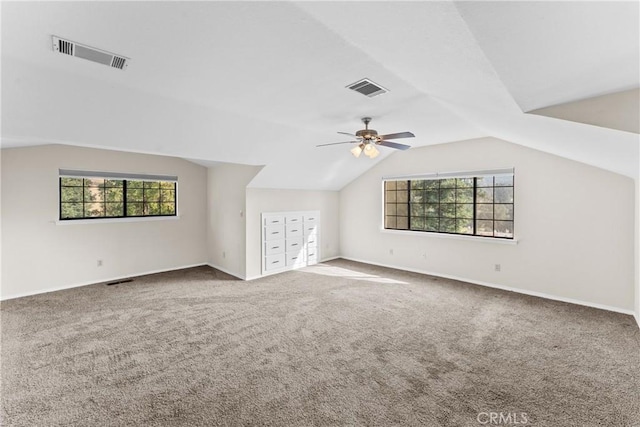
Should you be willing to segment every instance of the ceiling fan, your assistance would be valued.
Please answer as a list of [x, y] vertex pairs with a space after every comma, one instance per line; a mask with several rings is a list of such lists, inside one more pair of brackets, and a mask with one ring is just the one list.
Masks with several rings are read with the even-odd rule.
[[377, 131], [373, 129], [369, 129], [368, 125], [371, 121], [371, 117], [364, 117], [360, 120], [365, 124], [365, 129], [359, 130], [354, 134], [342, 132], [337, 133], [350, 136], [356, 138], [356, 140], [333, 143], [323, 144], [317, 145], [317, 147], [342, 144], [357, 143], [357, 146], [350, 150], [355, 157], [359, 157], [362, 153], [371, 158], [376, 158], [379, 154], [379, 150], [374, 146], [380, 145], [396, 149], [403, 150], [411, 148], [409, 145], [388, 141], [389, 139], [410, 138], [416, 136], [410, 132], [404, 132], [382, 135], [378, 135]]

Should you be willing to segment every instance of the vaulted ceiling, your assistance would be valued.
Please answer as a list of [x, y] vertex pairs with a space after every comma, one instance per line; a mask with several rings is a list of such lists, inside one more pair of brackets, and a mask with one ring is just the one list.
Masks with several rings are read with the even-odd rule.
[[[640, 65], [639, 2], [197, 2], [2, 2], [2, 147], [57, 143], [177, 156], [207, 165], [217, 161], [265, 166], [250, 186], [278, 188], [339, 189], [394, 151], [385, 147], [377, 159], [351, 157], [348, 144], [317, 148], [318, 144], [345, 140], [337, 131], [356, 132], [364, 115], [373, 117], [372, 127], [383, 133], [412, 131], [417, 138], [402, 141], [417, 147], [485, 136], [493, 136], [634, 177], [638, 177], [639, 141], [636, 123], [608, 126], [606, 120], [581, 120], [570, 115], [536, 114], [547, 107], [634, 90], [607, 103], [607, 112], [627, 112], [625, 122], [637, 120]], [[132, 58], [125, 71], [56, 53], [52, 50], [52, 34]], [[372, 99], [344, 88], [365, 76], [391, 90]]]

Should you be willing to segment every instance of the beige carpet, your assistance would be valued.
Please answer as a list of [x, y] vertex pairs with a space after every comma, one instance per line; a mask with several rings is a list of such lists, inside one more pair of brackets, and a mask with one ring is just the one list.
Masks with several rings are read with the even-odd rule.
[[550, 301], [417, 274], [340, 260], [245, 283], [206, 267], [137, 278], [134, 282], [112, 286], [101, 284], [2, 302], [1, 425], [30, 426], [77, 425], [132, 425], [409, 426], [489, 426], [491, 414], [502, 414], [502, 425], [553, 426], [640, 426], [640, 332], [631, 316]]

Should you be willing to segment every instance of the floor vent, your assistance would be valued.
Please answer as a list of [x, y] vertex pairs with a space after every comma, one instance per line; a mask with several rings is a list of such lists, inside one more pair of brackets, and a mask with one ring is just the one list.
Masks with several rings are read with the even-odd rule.
[[388, 92], [388, 90], [368, 79], [365, 78], [347, 86], [346, 87], [357, 92], [369, 97], [374, 97], [381, 94]]
[[121, 280], [107, 283], [107, 286], [115, 285], [125, 283], [131, 282], [134, 280], [132, 279], [123, 279], [125, 280]]
[[122, 70], [123, 70], [128, 66], [130, 59], [121, 55], [114, 54], [109, 52], [84, 45], [68, 40], [60, 38], [56, 36], [52, 36], [53, 50], [59, 53], [77, 57], [105, 65]]

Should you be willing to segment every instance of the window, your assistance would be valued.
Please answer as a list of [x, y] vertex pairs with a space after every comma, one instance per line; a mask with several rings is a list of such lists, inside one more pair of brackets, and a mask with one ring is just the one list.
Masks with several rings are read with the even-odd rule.
[[514, 221], [514, 180], [513, 173], [501, 173], [492, 175], [464, 176], [449, 176], [442, 178], [427, 176], [409, 179], [386, 179], [384, 183], [384, 229], [406, 230], [491, 237], [513, 239]]
[[177, 207], [177, 177], [150, 176], [140, 175], [129, 175], [114, 173], [67, 171], [61, 170], [59, 179], [60, 199], [59, 220], [161, 216], [176, 216]]

